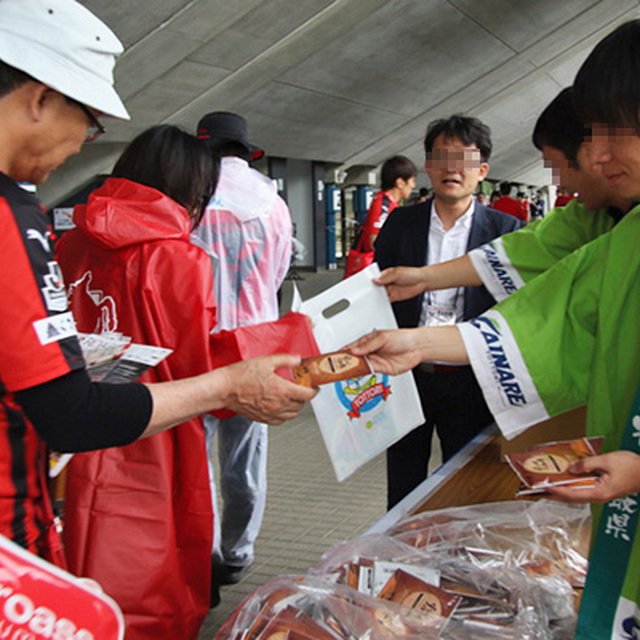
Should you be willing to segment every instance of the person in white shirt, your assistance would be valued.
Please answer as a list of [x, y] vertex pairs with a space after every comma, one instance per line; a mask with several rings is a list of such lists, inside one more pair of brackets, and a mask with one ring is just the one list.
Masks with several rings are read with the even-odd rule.
[[[240, 115], [228, 112], [213, 112], [200, 119], [197, 135], [212, 151], [222, 157], [219, 183], [200, 224], [192, 233], [192, 242], [206, 251], [212, 259], [218, 331], [276, 320], [280, 316], [277, 293], [289, 269], [292, 244], [292, 224], [290, 212], [272, 180], [249, 166], [249, 161], [259, 159], [264, 152], [250, 143], [248, 123]], [[222, 420], [208, 414], [205, 418], [209, 454], [214, 434], [218, 433], [218, 457], [220, 465], [220, 486], [223, 503], [222, 518], [218, 517], [213, 469], [211, 475], [216, 531], [214, 547], [213, 574], [214, 585], [236, 583], [254, 559], [254, 544], [261, 526], [266, 502], [267, 426], [241, 415]]]
[[[521, 222], [512, 216], [491, 209], [477, 202], [473, 194], [488, 172], [492, 146], [489, 128], [476, 118], [456, 115], [429, 123], [424, 143], [426, 156], [425, 169], [432, 183], [434, 197], [426, 202], [397, 209], [382, 228], [375, 245], [375, 259], [381, 269], [396, 266], [423, 266], [453, 259], [482, 244], [521, 227]], [[493, 420], [469, 366], [449, 366], [444, 363], [424, 363], [413, 370], [421, 400], [426, 421], [387, 450], [388, 508], [392, 507], [427, 477], [433, 431], [435, 426], [442, 446], [443, 460], [447, 460]], [[409, 300], [393, 303], [394, 311], [400, 327], [448, 325], [474, 317], [494, 304], [494, 299], [484, 287], [458, 287], [439, 291], [425, 292]]]

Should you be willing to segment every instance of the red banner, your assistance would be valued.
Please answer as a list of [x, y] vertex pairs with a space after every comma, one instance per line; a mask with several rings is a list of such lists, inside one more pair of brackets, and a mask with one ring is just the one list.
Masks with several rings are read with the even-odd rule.
[[120, 640], [124, 637], [124, 619], [116, 604], [107, 596], [99, 592], [99, 587], [90, 588], [81, 580], [24, 550], [0, 535], [0, 638], [11, 640]]

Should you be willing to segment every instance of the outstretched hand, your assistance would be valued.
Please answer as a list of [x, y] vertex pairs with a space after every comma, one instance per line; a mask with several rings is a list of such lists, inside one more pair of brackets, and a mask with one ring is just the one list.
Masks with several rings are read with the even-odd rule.
[[300, 357], [286, 354], [280, 354], [251, 359], [236, 363], [225, 368], [231, 392], [225, 405], [228, 409], [256, 421], [274, 425], [280, 424], [295, 417], [306, 403], [317, 394], [317, 390], [296, 384], [275, 373], [277, 369], [290, 368], [300, 363]]
[[388, 295], [391, 302], [406, 300], [419, 295], [427, 290], [427, 283], [424, 278], [423, 273], [423, 269], [416, 267], [391, 267], [382, 271], [379, 277], [373, 280], [378, 285], [385, 286]]
[[423, 360], [415, 346], [416, 341], [413, 330], [379, 330], [370, 333], [345, 347], [356, 355], [366, 355], [371, 365], [376, 372], [392, 375], [396, 375], [412, 369]]
[[566, 502], [579, 503], [603, 503], [640, 492], [640, 455], [628, 451], [621, 450], [581, 459], [569, 468], [570, 472], [578, 474], [587, 473], [597, 473], [598, 477], [594, 489], [564, 487], [552, 487], [547, 490], [552, 498]]

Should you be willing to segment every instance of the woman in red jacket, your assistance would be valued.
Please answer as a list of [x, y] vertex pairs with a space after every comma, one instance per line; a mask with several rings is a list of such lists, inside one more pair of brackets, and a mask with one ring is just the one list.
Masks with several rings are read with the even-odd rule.
[[[104, 185], [90, 195], [87, 205], [76, 207], [74, 217], [77, 228], [65, 234], [58, 244], [57, 255], [69, 288], [71, 307], [80, 332], [119, 332], [132, 338], [134, 342], [170, 348], [173, 354], [142, 377], [145, 382], [169, 381], [210, 371], [209, 333], [216, 323], [210, 257], [189, 242], [190, 231], [197, 224], [216, 186], [219, 169], [208, 150], [194, 137], [173, 126], [157, 126], [141, 134], [127, 148]], [[70, 567], [75, 574], [93, 578], [117, 601], [125, 616], [127, 640], [166, 638], [195, 638], [210, 605], [210, 562], [213, 538], [211, 502], [203, 427], [199, 418], [172, 429], [124, 447], [74, 455], [68, 470], [65, 509], [65, 539]]]

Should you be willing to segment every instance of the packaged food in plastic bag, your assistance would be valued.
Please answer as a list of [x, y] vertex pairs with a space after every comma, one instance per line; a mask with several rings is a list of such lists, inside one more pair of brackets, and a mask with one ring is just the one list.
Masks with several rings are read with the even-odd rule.
[[544, 499], [537, 501], [507, 501], [424, 512], [400, 521], [386, 532], [390, 536], [415, 547], [461, 555], [480, 566], [487, 567], [520, 567], [535, 576], [561, 575], [575, 587], [583, 587], [587, 569], [591, 527], [590, 508], [586, 505], [572, 505]]
[[353, 640], [360, 638], [370, 640], [428, 640], [437, 638], [445, 621], [438, 615], [425, 615], [419, 610], [364, 594], [321, 577], [307, 576], [283, 576], [271, 580], [248, 596], [240, 606], [217, 633], [216, 640], [320, 640], [328, 639]]
[[[442, 638], [493, 637], [551, 638], [570, 637], [575, 623], [572, 588], [570, 584], [560, 576], [547, 577], [543, 580], [534, 578], [522, 570], [504, 565], [481, 568], [463, 555], [413, 548], [394, 538], [380, 534], [367, 536], [337, 545], [326, 553], [319, 564], [310, 571], [315, 574], [330, 576], [339, 583], [353, 583], [353, 574], [362, 571], [372, 578], [357, 580], [357, 588], [379, 585], [380, 580], [375, 576], [381, 563], [386, 573], [393, 563], [402, 571], [415, 576], [428, 569], [433, 577], [432, 585], [459, 599], [448, 622], [442, 629]], [[384, 594], [385, 586], [376, 595]]]
[[399, 522], [383, 534], [369, 535], [339, 544], [328, 550], [305, 577], [278, 577], [248, 596], [215, 638], [237, 640], [336, 638], [355, 640], [438, 638], [446, 640], [565, 640], [573, 637], [576, 622], [574, 590], [563, 574], [577, 581], [585, 573], [590, 523], [589, 508], [547, 501], [517, 501], [469, 506], [422, 513]]

